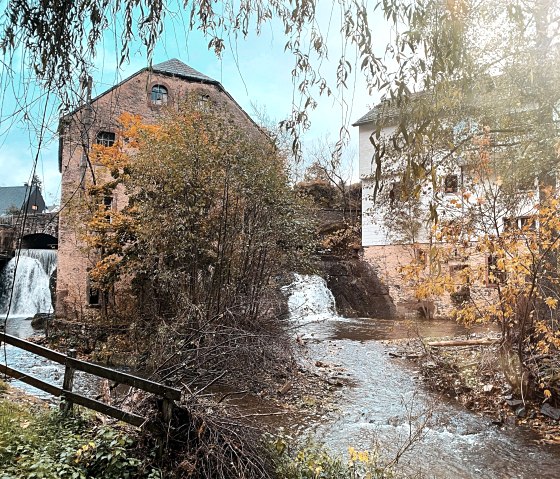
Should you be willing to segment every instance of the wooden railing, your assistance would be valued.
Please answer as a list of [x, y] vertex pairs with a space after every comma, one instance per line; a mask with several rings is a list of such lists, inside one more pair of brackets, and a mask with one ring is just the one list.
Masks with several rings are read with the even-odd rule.
[[71, 411], [73, 403], [88, 408], [138, 427], [142, 427], [155, 432], [161, 432], [161, 427], [152, 419], [119, 409], [115, 407], [72, 391], [73, 385], [74, 371], [81, 371], [122, 384], [148, 392], [163, 398], [160, 409], [164, 423], [169, 424], [171, 417], [174, 401], [180, 400], [181, 390], [166, 385], [84, 361], [75, 358], [75, 350], [70, 350], [68, 354], [64, 354], [7, 334], [0, 332], [0, 344], [3, 342], [61, 364], [65, 366], [65, 370], [62, 388], [0, 363], [0, 372], [62, 399], [61, 409]]

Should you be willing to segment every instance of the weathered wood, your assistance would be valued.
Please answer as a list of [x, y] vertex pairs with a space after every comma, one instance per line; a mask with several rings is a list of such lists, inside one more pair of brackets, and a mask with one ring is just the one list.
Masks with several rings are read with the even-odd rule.
[[95, 364], [75, 359], [70, 359], [69, 362], [75, 369], [91, 374], [111, 380], [118, 383], [127, 385], [136, 388], [173, 400], [180, 400], [181, 396], [181, 390], [152, 381]]
[[[62, 411], [65, 413], [71, 413], [73, 408], [73, 404], [68, 398], [68, 392], [72, 392], [73, 387], [74, 375], [74, 369], [68, 361], [67, 361], [63, 380], [64, 400], [62, 401], [60, 406]], [[67, 355], [67, 359], [76, 358], [76, 349], [70, 349]]]
[[91, 398], [86, 397], [76, 393], [64, 391], [63, 394], [65, 399], [77, 404], [96, 411], [114, 418], [121, 421], [131, 424], [138, 427], [148, 425], [148, 421], [144, 417], [128, 412], [124, 411]]
[[154, 423], [147, 421], [144, 417], [128, 412], [119, 409], [101, 402], [81, 395], [73, 392], [65, 391], [61, 388], [50, 384], [35, 377], [4, 365], [0, 363], [0, 372], [8, 375], [27, 384], [42, 390], [56, 397], [62, 397], [66, 400], [93, 410], [138, 427], [144, 427], [154, 432], [160, 432], [161, 428]]
[[118, 383], [123, 384], [146, 391], [171, 400], [180, 400], [181, 396], [181, 390], [142, 378], [74, 358], [70, 358], [66, 355], [4, 333], [0, 332], [0, 340], [17, 347], [59, 363], [90, 374], [109, 379]]
[[62, 388], [52, 385], [35, 377], [9, 367], [3, 364], [0, 364], [0, 372], [9, 376], [15, 379], [19, 380], [36, 388], [44, 391], [56, 397], [60, 397], [63, 391]]
[[66, 355], [25, 340], [0, 332], [0, 342], [4, 342], [19, 348], [43, 357], [55, 362], [62, 364], [66, 364]]
[[452, 340], [446, 341], [428, 342], [427, 345], [433, 347], [455, 347], [466, 346], [487, 345], [491, 345], [496, 344], [497, 340], [485, 339], [475, 339], [473, 340]]

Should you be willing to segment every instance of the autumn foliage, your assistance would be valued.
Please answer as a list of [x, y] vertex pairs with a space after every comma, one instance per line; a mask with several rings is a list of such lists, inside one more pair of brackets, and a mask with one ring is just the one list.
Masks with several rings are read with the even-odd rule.
[[[98, 260], [89, 273], [92, 283], [107, 294], [107, 315], [127, 320], [148, 335], [144, 347], [151, 347], [150, 356], [157, 356], [159, 351], [174, 358], [171, 365], [183, 358], [186, 364], [204, 364], [204, 370], [211, 375], [223, 370], [212, 364], [236, 353], [230, 365], [248, 356], [283, 346], [265, 338], [283, 329], [277, 318], [279, 307], [274, 280], [276, 275], [302, 262], [310, 248], [309, 229], [299, 213], [297, 200], [288, 183], [284, 161], [271, 141], [254, 124], [242, 124], [226, 112], [215, 109], [200, 111], [195, 103], [187, 101], [176, 111], [169, 111], [158, 125], [146, 125], [136, 116], [124, 115], [120, 118], [121, 130], [116, 142], [111, 147], [96, 145], [93, 150], [93, 163], [97, 166], [98, 184], [89, 185], [83, 237], [90, 251], [98, 251]], [[184, 368], [182, 373], [191, 374], [195, 368]], [[258, 364], [251, 360], [248, 370]]]

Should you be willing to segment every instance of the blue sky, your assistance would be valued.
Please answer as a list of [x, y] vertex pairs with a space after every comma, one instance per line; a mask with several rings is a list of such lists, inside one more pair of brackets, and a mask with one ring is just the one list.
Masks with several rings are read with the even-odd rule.
[[[260, 36], [253, 34], [246, 39], [239, 39], [236, 43], [226, 42], [226, 50], [220, 59], [207, 48], [208, 40], [198, 31], [185, 31], [182, 22], [169, 19], [153, 57], [153, 64], [172, 58], [177, 58], [205, 74], [220, 81], [225, 88], [247, 112], [252, 113], [251, 102], [265, 109], [271, 118], [281, 120], [290, 114], [293, 99], [299, 101], [294, 91], [291, 73], [294, 61], [291, 53], [284, 51], [285, 39], [281, 25], [266, 26]], [[2, 114], [0, 124], [0, 186], [18, 185], [28, 181], [34, 157], [38, 155], [37, 174], [43, 182], [47, 205], [57, 203], [60, 192], [60, 176], [58, 172], [56, 127], [58, 122], [57, 104], [54, 98], [47, 98], [38, 84], [28, 80], [27, 72], [13, 69], [14, 86], [5, 92], [0, 100]], [[356, 77], [350, 79], [348, 90], [343, 94], [349, 106], [344, 115], [339, 101], [321, 96], [318, 107], [311, 116], [312, 128], [303, 136], [304, 144], [308, 146], [324, 139], [327, 134], [334, 142], [343, 123], [350, 124], [364, 114], [378, 99], [367, 94], [364, 80], [357, 71]], [[117, 61], [112, 32], [108, 32], [98, 52], [95, 69], [92, 73], [94, 80], [94, 95], [100, 93], [147, 65], [146, 55], [139, 45], [133, 44], [129, 61], [119, 72], [116, 67]], [[34, 107], [27, 112], [37, 124], [45, 110], [48, 130], [44, 141], [39, 145], [36, 133], [20, 115], [15, 123], [11, 119], [11, 114], [19, 108], [17, 99], [26, 96], [34, 101]], [[322, 71], [332, 85], [336, 84], [335, 72], [342, 43], [338, 30], [331, 27], [329, 38], [330, 59], [322, 64]], [[352, 135], [348, 152], [348, 174], [357, 179], [357, 128], [350, 127]], [[382, 19], [369, 19], [374, 29], [374, 41], [379, 43], [380, 55], [389, 36]], [[318, 13], [326, 21], [331, 9]], [[10, 72], [2, 71], [3, 81]]]

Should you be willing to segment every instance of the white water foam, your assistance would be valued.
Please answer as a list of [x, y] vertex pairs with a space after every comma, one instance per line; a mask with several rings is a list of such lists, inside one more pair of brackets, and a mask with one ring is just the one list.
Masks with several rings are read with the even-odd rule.
[[[49, 285], [50, 277], [56, 268], [56, 250], [19, 250], [19, 261], [17, 253], [6, 266], [2, 274], [1, 281], [4, 292], [0, 300], [0, 314], [7, 314], [9, 305], [9, 314], [15, 316], [32, 316], [37, 313], [50, 313], [53, 309]], [[13, 293], [10, 305], [10, 294], [13, 288]]]
[[288, 304], [291, 320], [298, 324], [305, 324], [324, 321], [329, 319], [340, 320], [345, 320], [336, 313], [335, 299], [332, 293], [328, 288], [325, 280], [317, 275], [306, 275], [294, 274], [294, 280], [290, 285], [283, 288], [284, 293], [288, 295]]

